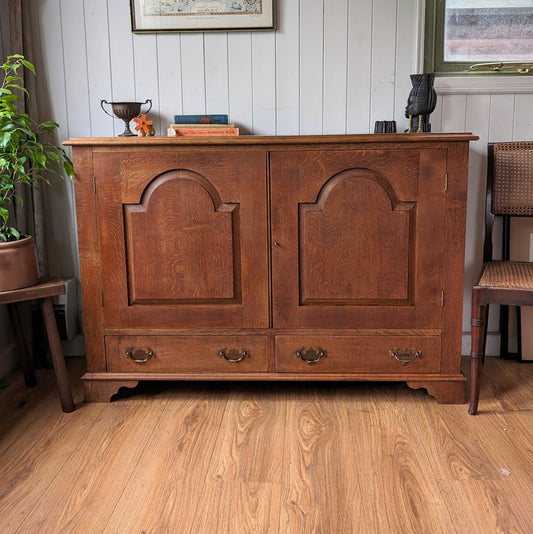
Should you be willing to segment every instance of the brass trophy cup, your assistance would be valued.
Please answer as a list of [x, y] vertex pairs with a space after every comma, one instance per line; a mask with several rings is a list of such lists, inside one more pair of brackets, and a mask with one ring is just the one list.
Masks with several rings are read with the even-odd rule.
[[[118, 118], [123, 120], [125, 124], [125, 131], [117, 136], [137, 136], [130, 130], [129, 123], [134, 117], [138, 117], [141, 113], [141, 106], [149, 103], [149, 108], [143, 113], [147, 113], [151, 110], [152, 104], [152, 99], [147, 99], [145, 103], [135, 102], [109, 102], [105, 100], [101, 100], [101, 107], [105, 113], [114, 118]], [[109, 113], [104, 107], [104, 104], [110, 105], [112, 109], [113, 114]]]

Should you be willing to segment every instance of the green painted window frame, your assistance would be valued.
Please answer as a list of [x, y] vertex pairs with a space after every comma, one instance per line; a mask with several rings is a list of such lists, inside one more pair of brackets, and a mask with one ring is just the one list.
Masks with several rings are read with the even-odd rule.
[[524, 77], [533, 75], [533, 71], [526, 73], [521, 73], [517, 71], [479, 71], [469, 70], [473, 62], [450, 62], [444, 61], [444, 38], [445, 16], [445, 0], [426, 0], [425, 5], [424, 59], [424, 72], [435, 72], [436, 76], [470, 76], [474, 77], [483, 76], [517, 76]]

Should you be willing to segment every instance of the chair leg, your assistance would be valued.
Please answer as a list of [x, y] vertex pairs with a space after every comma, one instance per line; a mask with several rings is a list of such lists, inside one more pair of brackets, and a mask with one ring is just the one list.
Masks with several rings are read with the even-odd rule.
[[58, 331], [51, 298], [43, 298], [40, 303], [41, 308], [44, 319], [50, 350], [60, 396], [62, 408], [64, 412], [71, 412], [75, 409], [67, 372], [65, 360]]
[[474, 415], [477, 413], [480, 388], [480, 375], [482, 362], [484, 358], [485, 332], [488, 313], [488, 305], [480, 306], [473, 303], [472, 307], [471, 332], [471, 375], [470, 379], [471, 383], [470, 399], [469, 414]]
[[510, 310], [508, 305], [500, 305], [500, 357], [503, 359], [510, 359], [509, 348], [509, 322]]
[[37, 385], [37, 381], [33, 366], [32, 360], [29, 352], [18, 312], [16, 302], [7, 304], [8, 311], [15, 334], [18, 354], [25, 381], [25, 385], [28, 387], [33, 387]]

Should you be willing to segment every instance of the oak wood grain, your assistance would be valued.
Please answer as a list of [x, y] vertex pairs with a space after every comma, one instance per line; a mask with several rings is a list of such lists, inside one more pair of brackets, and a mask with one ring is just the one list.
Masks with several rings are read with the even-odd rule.
[[188, 147], [193, 146], [220, 145], [265, 145], [280, 146], [319, 143], [324, 145], [353, 143], [362, 145], [367, 144], [409, 143], [414, 145], [427, 142], [438, 144], [444, 142], [455, 141], [475, 140], [479, 138], [471, 133], [447, 133], [387, 134], [376, 134], [366, 135], [362, 134], [348, 135], [326, 135], [278, 136], [265, 136], [245, 135], [225, 138], [217, 137], [211, 137], [198, 139], [194, 138], [150, 137], [139, 138], [135, 137], [72, 138], [62, 143], [68, 146], [114, 146], [118, 147], [131, 146], [170, 146], [175, 147], [184, 146]]
[[423, 477], [421, 473], [428, 473], [431, 469], [425, 449], [425, 442], [409, 429], [407, 422], [413, 415], [413, 402], [403, 402], [406, 398], [401, 394], [394, 403], [387, 403], [387, 408], [379, 402], [368, 405], [366, 410], [355, 420], [351, 420], [352, 447], [358, 450], [354, 462], [361, 481], [360, 488], [366, 522], [369, 527], [369, 532], [387, 532], [394, 533], [417, 532], [449, 533], [452, 529], [453, 519], [440, 495], [437, 480], [432, 476]]
[[[533, 366], [488, 357], [484, 367], [482, 385], [483, 410], [473, 419], [462, 406], [442, 405], [400, 383], [301, 383], [171, 382], [141, 383], [134, 392], [121, 391], [111, 404], [82, 403], [81, 376], [84, 370], [84, 360], [69, 358], [67, 362], [78, 410], [65, 415], [57, 403], [53, 370], [37, 370], [38, 387], [27, 389], [18, 370], [0, 391], [0, 521], [3, 531], [23, 534], [38, 532], [93, 532], [268, 533], [291, 534], [295, 532], [340, 533], [470, 532], [476, 534], [495, 532], [529, 534], [533, 520], [530, 503], [533, 498]], [[468, 357], [462, 361], [468, 375]]]
[[284, 438], [285, 458], [283, 473], [282, 502], [280, 517], [280, 532], [314, 532], [318, 533], [341, 532], [365, 532], [364, 499], [362, 488], [366, 482], [355, 465], [358, 451], [349, 432], [338, 433], [339, 428], [350, 428], [350, 415], [341, 399], [342, 395], [325, 388], [314, 388], [309, 391], [304, 385], [289, 393], [287, 408], [287, 425]]
[[[460, 364], [464, 241], [454, 236], [464, 233], [468, 147], [473, 134], [396, 134], [219, 138], [176, 140], [71, 139], [79, 181], [77, 207], [89, 364], [85, 382], [89, 401], [100, 401], [128, 381], [185, 379], [225, 380], [230, 375], [237, 380], [406, 380], [414, 388], [424, 388], [440, 402], [462, 402], [464, 384]], [[256, 354], [235, 368], [211, 356], [217, 336], [248, 336]], [[290, 358], [295, 350], [309, 351], [308, 341], [328, 351], [328, 357], [313, 367]], [[144, 337], [159, 347], [151, 361], [125, 361], [123, 352], [152, 353], [133, 342]], [[415, 362], [390, 360], [390, 350], [423, 354]], [[392, 339], [400, 330], [420, 336], [413, 347], [414, 338]], [[287, 350], [290, 335], [303, 345]], [[234, 355], [245, 349], [227, 348]]]
[[103, 532], [110, 533], [121, 532], [162, 532], [176, 530], [189, 533], [194, 520], [202, 504], [200, 500], [203, 490], [206, 471], [215, 447], [227, 399], [227, 392], [192, 391], [185, 389], [174, 393], [174, 401], [163, 410], [153, 431], [141, 439], [145, 444], [145, 449], [138, 459], [120, 499], [116, 505]]

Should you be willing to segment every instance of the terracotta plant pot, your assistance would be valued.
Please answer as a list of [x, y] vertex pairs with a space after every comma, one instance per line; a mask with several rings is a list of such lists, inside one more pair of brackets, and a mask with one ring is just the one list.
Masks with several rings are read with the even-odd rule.
[[32, 237], [28, 236], [16, 241], [4, 242], [0, 242], [0, 291], [4, 291], [28, 287], [39, 283], [39, 274], [35, 247]]

